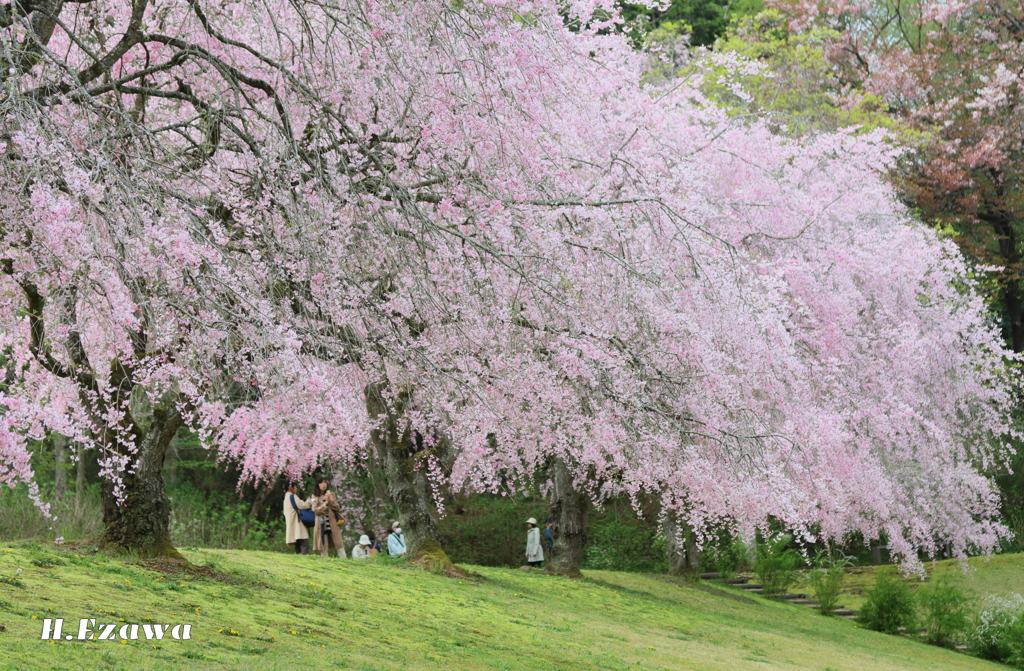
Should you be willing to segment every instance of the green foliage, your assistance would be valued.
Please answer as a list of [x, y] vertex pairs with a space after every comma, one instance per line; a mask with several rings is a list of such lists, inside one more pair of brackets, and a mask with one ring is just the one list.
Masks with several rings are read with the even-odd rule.
[[836, 37], [835, 33], [820, 29], [798, 34], [791, 33], [784, 17], [777, 10], [769, 10], [734, 21], [726, 35], [718, 40], [715, 50], [721, 53], [734, 53], [762, 66], [762, 72], [739, 76], [722, 66], [713, 66], [703, 85], [705, 94], [737, 115], [752, 114], [764, 117], [777, 132], [797, 136], [857, 126], [860, 133], [881, 128], [896, 130], [897, 124], [881, 98], [865, 91], [853, 96], [846, 90], [847, 100], [856, 99], [855, 104], [837, 105], [839, 87], [825, 54], [826, 44]]
[[[525, 563], [526, 519], [533, 517], [539, 520], [543, 539], [543, 524], [548, 508], [546, 500], [536, 497], [510, 497], [482, 495], [470, 497], [448, 507], [446, 516], [438, 521], [439, 543], [454, 563], [488, 566], [519, 567]], [[645, 519], [638, 516], [627, 501], [615, 500], [592, 512], [588, 524], [588, 543], [585, 548], [584, 569], [596, 569], [659, 573], [667, 571], [667, 558], [664, 540], [651, 516]]]
[[684, 27], [689, 36], [689, 43], [694, 46], [707, 46], [713, 44], [725, 31], [730, 22], [738, 17], [758, 12], [763, 6], [762, 0], [673, 0], [664, 8], [653, 8], [637, 4], [623, 3], [622, 8], [623, 16], [630, 28], [631, 34], [638, 42], [642, 41], [642, 37], [653, 30], [659, 29], [670, 23]]
[[[1010, 439], [1014, 453], [1008, 457], [1006, 465], [992, 473], [1001, 493], [1003, 521], [1013, 535], [1001, 539], [1001, 548], [1003, 552], [1017, 553], [1024, 552], [1024, 480], [1019, 475], [1024, 467], [1024, 442], [1012, 437]], [[1024, 417], [1017, 417], [1018, 424], [1024, 424]], [[996, 291], [989, 292], [996, 296]]]
[[895, 635], [901, 627], [908, 628], [913, 626], [916, 615], [915, 600], [905, 580], [892, 572], [883, 572], [878, 575], [874, 588], [868, 591], [866, 600], [858, 614], [858, 622], [863, 626], [872, 630]]
[[717, 572], [724, 578], [728, 579], [734, 577], [737, 572], [748, 569], [751, 563], [751, 559], [746, 544], [738, 536], [723, 529], [718, 532], [717, 539], [710, 543], [706, 544], [702, 551], [699, 563], [702, 571]]
[[792, 548], [788, 547], [791, 540], [789, 536], [782, 535], [757, 545], [757, 554], [753, 565], [753, 569], [757, 575], [763, 589], [763, 594], [767, 596], [780, 595], [786, 593], [788, 589], [796, 580], [798, 570], [804, 563], [799, 554]]
[[833, 616], [838, 603], [840, 593], [846, 576], [845, 569], [853, 564], [853, 558], [843, 555], [833, 558], [824, 553], [819, 553], [814, 562], [814, 568], [807, 573], [808, 580], [811, 585], [815, 599], [820, 603], [820, 613], [825, 616]]
[[917, 591], [917, 604], [920, 624], [926, 629], [927, 642], [934, 645], [951, 646], [955, 637], [967, 631], [973, 599], [959, 584], [953, 576], [945, 575], [924, 586]]
[[1009, 665], [1019, 669], [1024, 669], [1024, 618], [1019, 617], [1008, 627], [1003, 640], [1009, 653], [1006, 658], [1002, 660]]
[[263, 521], [249, 516], [249, 503], [240, 500], [234, 492], [214, 491], [205, 493], [185, 481], [168, 488], [172, 511], [171, 528], [171, 540], [176, 546], [191, 545], [210, 548], [223, 548], [276, 551], [283, 552], [288, 549], [283, 540], [285, 535], [284, 519], [279, 510], [278, 498], [275, 496], [271, 504], [278, 515], [269, 515], [269, 521]]
[[590, 569], [658, 573], [665, 573], [668, 568], [666, 541], [651, 525], [638, 524], [635, 518], [629, 522], [624, 522], [614, 518], [596, 519], [590, 530], [590, 543], [587, 547], [583, 569]]
[[470, 498], [449, 508], [445, 517], [438, 521], [439, 542], [452, 562], [491, 566], [517, 567], [525, 563], [526, 519], [533, 517], [541, 521], [545, 518], [547, 507], [546, 502], [538, 498], [508, 497], [484, 495]]
[[13, 488], [0, 487], [0, 541], [18, 540], [28, 538], [52, 538], [61, 536], [68, 540], [95, 537], [102, 529], [102, 512], [100, 504], [98, 486], [87, 485], [78, 500], [77, 507], [74, 493], [55, 500], [51, 492], [44, 492], [43, 499], [51, 503], [51, 513], [55, 519], [47, 519], [29, 497], [27, 485], [21, 484]]
[[966, 640], [972, 652], [981, 658], [1000, 662], [1009, 662], [1016, 652], [1024, 649], [1024, 597], [1015, 593], [1007, 596], [990, 596], [985, 599], [980, 608], [971, 619], [967, 632]]

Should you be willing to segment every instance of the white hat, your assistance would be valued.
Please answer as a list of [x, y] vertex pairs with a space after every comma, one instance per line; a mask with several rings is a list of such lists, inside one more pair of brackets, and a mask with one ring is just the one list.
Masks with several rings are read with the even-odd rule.
[[392, 524], [392, 528], [395, 528], [400, 526], [400, 522], [397, 520], [395, 520]]
[[359, 541], [359, 545], [370, 545], [371, 543], [368, 536], [364, 534], [360, 536]]
[[527, 523], [536, 525], [537, 523], [536, 519], [531, 517], [525, 522]]

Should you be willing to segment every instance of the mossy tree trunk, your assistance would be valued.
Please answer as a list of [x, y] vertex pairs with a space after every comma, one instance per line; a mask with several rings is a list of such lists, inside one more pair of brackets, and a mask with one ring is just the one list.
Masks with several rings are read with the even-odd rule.
[[679, 519], [675, 512], [669, 511], [666, 517], [665, 528], [667, 550], [669, 566], [668, 573], [674, 576], [697, 576], [699, 569], [699, 555], [693, 530], [686, 523]]
[[[46, 291], [35, 285], [29, 274], [18, 275], [12, 259], [0, 259], [0, 273], [11, 276], [22, 289], [29, 330], [28, 350], [42, 369], [76, 387], [98, 444], [98, 457], [118, 455], [125, 459], [114, 478], [106, 477], [100, 487], [105, 529], [98, 542], [114, 549], [135, 551], [141, 556], [182, 558], [170, 542], [170, 503], [166, 493], [162, 471], [165, 457], [172, 438], [183, 423], [180, 404], [185, 400], [177, 392], [168, 391], [162, 400], [154, 403], [138, 384], [133, 361], [147, 361], [152, 356], [148, 322], [128, 335], [133, 349], [130, 357], [112, 356], [105, 371], [96, 367], [89, 356], [81, 334], [78, 311], [79, 297], [77, 285], [70, 284], [52, 297], [60, 299], [57, 310], [47, 317], [47, 311], [53, 309]], [[83, 451], [79, 449], [76, 509], [79, 505], [84, 482]], [[60, 322], [55, 338], [48, 337], [48, 318]], [[56, 345], [66, 354], [66, 361], [55, 358], [51, 352]], [[151, 312], [139, 309], [146, 321]], [[136, 305], [148, 305], [148, 299], [140, 299]]]
[[550, 516], [553, 521], [553, 555], [548, 560], [547, 572], [576, 578], [581, 577], [580, 568], [584, 559], [584, 551], [587, 539], [587, 525], [591, 505], [588, 497], [574, 487], [572, 474], [562, 457], [555, 457], [551, 470], [551, 477], [553, 488], [550, 509]]
[[417, 444], [415, 433], [404, 415], [405, 408], [413, 401], [411, 391], [401, 390], [389, 399], [381, 387], [372, 382], [365, 389], [367, 411], [371, 419], [379, 424], [369, 434], [376, 458], [384, 473], [389, 498], [398, 510], [407, 549], [406, 556], [415, 562], [425, 558], [433, 569], [452, 564], [438, 542], [437, 524], [432, 512], [431, 489], [427, 473], [427, 459], [432, 451]]
[[137, 451], [131, 456], [129, 464], [119, 475], [123, 492], [120, 502], [111, 479], [105, 479], [101, 487], [104, 527], [101, 542], [106, 546], [121, 550], [132, 550], [144, 557], [182, 558], [170, 541], [170, 502], [166, 492], [163, 474], [164, 459], [172, 439], [184, 421], [173, 403], [165, 403], [153, 409], [152, 420], [147, 427], [136, 431]]

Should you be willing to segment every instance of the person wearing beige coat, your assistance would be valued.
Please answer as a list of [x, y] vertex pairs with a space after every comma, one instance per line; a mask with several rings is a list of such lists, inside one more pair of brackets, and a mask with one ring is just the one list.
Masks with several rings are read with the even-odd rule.
[[316, 479], [314, 487], [314, 493], [311, 501], [316, 517], [316, 524], [313, 530], [314, 540], [314, 550], [320, 553], [322, 557], [327, 557], [330, 549], [336, 549], [339, 558], [346, 558], [346, 552], [342, 539], [339, 525], [346, 521], [341, 512], [340, 506], [335, 496], [329, 489], [329, 484], [324, 476]]
[[297, 509], [309, 509], [312, 505], [310, 501], [304, 500], [298, 495], [298, 482], [289, 482], [286, 491], [283, 504], [283, 513], [286, 519], [286, 543], [293, 546], [297, 554], [309, 555], [309, 546], [308, 541], [309, 533], [307, 527], [300, 521]]

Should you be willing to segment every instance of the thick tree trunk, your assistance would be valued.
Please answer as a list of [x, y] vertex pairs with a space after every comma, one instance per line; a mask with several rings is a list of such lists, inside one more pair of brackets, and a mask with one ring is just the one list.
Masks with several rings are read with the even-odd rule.
[[60, 435], [54, 435], [52, 438], [53, 443], [55, 464], [54, 485], [54, 498], [58, 500], [62, 499], [66, 495], [68, 442], [66, 438]]
[[699, 568], [699, 556], [693, 531], [685, 523], [680, 520], [674, 512], [670, 511], [666, 517], [665, 526], [666, 541], [669, 564], [668, 575], [679, 576], [693, 576], [698, 574]]
[[584, 494], [575, 489], [571, 472], [565, 462], [559, 457], [554, 460], [551, 471], [553, 489], [550, 507], [550, 516], [553, 521], [553, 556], [547, 559], [547, 572], [575, 578], [581, 577], [580, 568], [584, 558], [584, 550], [587, 539], [587, 525], [590, 508], [590, 501]]
[[170, 504], [166, 492], [163, 474], [164, 458], [171, 441], [183, 422], [180, 413], [172, 407], [161, 406], [154, 409], [152, 424], [139, 440], [139, 447], [130, 464], [120, 475], [124, 499], [119, 503], [115, 495], [113, 483], [106, 479], [101, 487], [105, 530], [101, 538], [103, 544], [121, 550], [132, 550], [145, 557], [166, 557], [183, 559], [172, 545], [169, 532]]
[[431, 490], [426, 471], [427, 450], [418, 452], [414, 433], [403, 416], [404, 409], [411, 399], [411, 392], [401, 391], [392, 403], [388, 402], [378, 384], [370, 383], [365, 390], [367, 411], [371, 419], [380, 425], [371, 431], [370, 437], [377, 461], [384, 470], [389, 498], [399, 511], [399, 518], [406, 542], [407, 551], [406, 556], [413, 561], [423, 563], [433, 570], [444, 570], [452, 564], [438, 542], [436, 521], [432, 514]]

